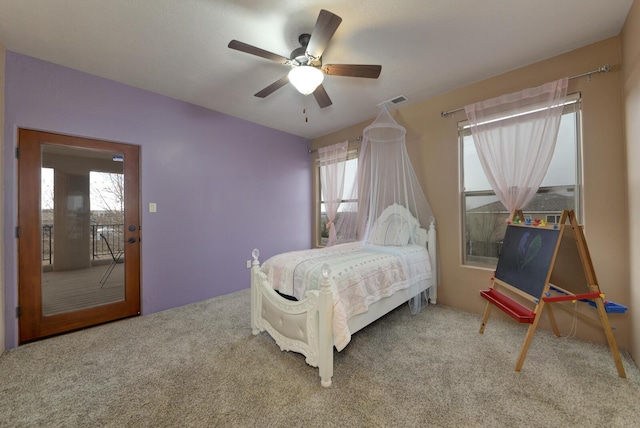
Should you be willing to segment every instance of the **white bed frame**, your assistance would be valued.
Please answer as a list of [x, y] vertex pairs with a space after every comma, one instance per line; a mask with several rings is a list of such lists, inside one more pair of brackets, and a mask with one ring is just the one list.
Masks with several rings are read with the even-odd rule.
[[[251, 328], [254, 335], [266, 330], [279, 346], [282, 351], [293, 351], [305, 355], [307, 364], [319, 368], [322, 387], [331, 387], [333, 372], [333, 336], [332, 332], [333, 302], [330, 289], [329, 272], [323, 272], [323, 278], [317, 290], [309, 290], [302, 301], [291, 301], [280, 296], [268, 282], [266, 275], [260, 271], [259, 252], [254, 249], [251, 273]], [[370, 306], [367, 312], [353, 316], [348, 322], [349, 332], [353, 334], [407, 301], [415, 295], [410, 295], [410, 290], [404, 289], [391, 296], [382, 299]], [[428, 247], [433, 277], [419, 291], [428, 290], [429, 303], [435, 304], [437, 297], [437, 271], [436, 234], [434, 222], [432, 220], [428, 232]]]

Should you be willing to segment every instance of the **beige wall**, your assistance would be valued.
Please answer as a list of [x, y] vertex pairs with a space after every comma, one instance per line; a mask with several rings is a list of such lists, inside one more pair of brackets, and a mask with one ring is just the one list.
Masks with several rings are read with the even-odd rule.
[[[463, 111], [442, 119], [439, 112], [462, 107], [467, 104], [532, 87], [566, 76], [572, 76], [596, 69], [607, 63], [612, 64], [612, 71], [592, 76], [591, 82], [586, 78], [570, 80], [569, 92], [582, 92], [584, 186], [584, 214], [585, 232], [600, 285], [609, 299], [625, 305], [629, 304], [629, 274], [625, 147], [621, 90], [620, 39], [615, 37], [598, 43], [420, 102], [399, 109], [391, 113], [399, 123], [407, 128], [407, 148], [424, 190], [436, 216], [441, 265], [441, 285], [438, 292], [438, 303], [474, 313], [480, 314], [486, 304], [477, 291], [490, 285], [491, 270], [461, 266], [461, 251], [457, 122], [466, 119]], [[360, 135], [366, 122], [312, 141], [313, 149]], [[629, 349], [630, 315], [611, 315], [618, 344], [623, 349]], [[580, 322], [577, 336], [605, 343], [606, 338], [601, 330]], [[559, 316], [561, 332], [568, 333], [572, 320]], [[597, 317], [596, 311], [586, 306], [584, 312]], [[498, 311], [493, 311], [492, 316], [510, 319]], [[549, 328], [546, 315], [541, 322], [543, 328]], [[491, 334], [490, 322], [485, 333]], [[480, 317], [477, 325], [470, 328], [480, 328]]]
[[[4, 147], [3, 137], [4, 138], [4, 104], [5, 58], [5, 47], [0, 43], [0, 147]], [[0, 274], [0, 355], [5, 349], [5, 333], [4, 310], [4, 286], [3, 281], [4, 275]], [[0, 227], [0, 273], [4, 272], [4, 266], [3, 229]], [[3, 217], [3, 204], [4, 196], [3, 187], [0, 187], [0, 225], [4, 224]], [[4, 176], [2, 167], [3, 163], [3, 159], [2, 150], [0, 150], [0, 177]]]
[[[640, 1], [635, 1], [629, 13], [621, 35], [623, 65], [622, 69], [623, 87], [623, 99], [625, 108], [627, 163], [628, 172], [627, 181], [629, 198], [628, 211], [628, 218], [636, 220], [640, 211], [640, 169], [637, 165], [640, 161]], [[640, 224], [636, 221], [631, 221], [629, 229], [630, 249], [630, 310], [631, 324], [630, 339], [631, 345], [629, 351], [636, 362], [640, 362]]]

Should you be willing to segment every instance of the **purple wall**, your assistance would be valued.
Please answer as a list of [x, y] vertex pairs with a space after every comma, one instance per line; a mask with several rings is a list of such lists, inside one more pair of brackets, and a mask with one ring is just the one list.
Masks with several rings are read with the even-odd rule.
[[[311, 247], [311, 207], [312, 203], [309, 146], [308, 140], [213, 111], [91, 75], [7, 51], [6, 55], [5, 150], [4, 178], [5, 196], [5, 269], [6, 349], [17, 346], [17, 319], [13, 316], [17, 302], [17, 255], [13, 229], [16, 225], [17, 175], [14, 153], [19, 127], [134, 144], [141, 147], [142, 280], [142, 311], [147, 314], [247, 288], [251, 277], [245, 265], [254, 246], [261, 250], [261, 259], [283, 251]], [[157, 213], [148, 213], [148, 202], [157, 202]]]

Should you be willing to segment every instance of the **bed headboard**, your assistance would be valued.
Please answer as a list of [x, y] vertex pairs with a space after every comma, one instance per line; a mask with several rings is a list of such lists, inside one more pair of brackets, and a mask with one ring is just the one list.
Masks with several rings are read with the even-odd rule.
[[420, 245], [427, 246], [428, 234], [426, 230], [422, 228], [417, 220], [408, 209], [398, 204], [394, 204], [387, 207], [380, 215], [374, 224], [370, 240], [373, 245], [398, 246], [406, 245], [411, 242]]

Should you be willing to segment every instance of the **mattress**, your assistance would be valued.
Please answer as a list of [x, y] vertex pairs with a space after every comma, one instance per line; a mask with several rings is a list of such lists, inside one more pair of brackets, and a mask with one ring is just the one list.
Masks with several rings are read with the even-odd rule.
[[339, 352], [349, 343], [351, 335], [346, 324], [351, 317], [366, 312], [370, 305], [401, 290], [417, 285], [431, 278], [431, 266], [427, 249], [419, 245], [393, 246], [381, 246], [367, 245], [357, 242], [337, 245], [320, 249], [302, 250], [277, 255], [264, 262], [261, 269], [266, 275], [270, 284], [279, 292], [303, 300], [308, 290], [318, 290], [322, 276], [322, 266], [326, 263], [331, 268], [330, 280], [333, 297], [333, 330], [334, 344]]

